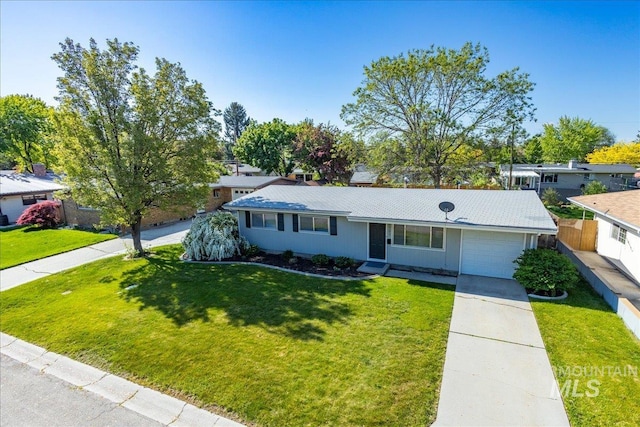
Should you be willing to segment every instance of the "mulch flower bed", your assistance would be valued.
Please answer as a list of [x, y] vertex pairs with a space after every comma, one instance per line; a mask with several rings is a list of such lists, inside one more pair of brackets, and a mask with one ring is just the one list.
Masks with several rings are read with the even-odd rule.
[[358, 272], [357, 270], [359, 263], [355, 264], [351, 267], [341, 269], [335, 266], [332, 259], [328, 266], [317, 266], [309, 259], [298, 257], [292, 259], [296, 261], [285, 261], [281, 255], [271, 254], [261, 252], [256, 255], [250, 256], [236, 256], [223, 260], [226, 261], [251, 262], [275, 266], [291, 270], [328, 276], [369, 277], [370, 274]]

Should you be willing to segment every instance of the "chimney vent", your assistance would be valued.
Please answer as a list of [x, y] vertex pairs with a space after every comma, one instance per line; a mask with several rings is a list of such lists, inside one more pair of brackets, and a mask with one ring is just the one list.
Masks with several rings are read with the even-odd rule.
[[45, 177], [46, 175], [46, 170], [45, 166], [41, 163], [36, 163], [32, 164], [32, 165], [35, 177]]
[[573, 160], [569, 160], [568, 167], [570, 169], [576, 169], [577, 167], [577, 160], [571, 159]]

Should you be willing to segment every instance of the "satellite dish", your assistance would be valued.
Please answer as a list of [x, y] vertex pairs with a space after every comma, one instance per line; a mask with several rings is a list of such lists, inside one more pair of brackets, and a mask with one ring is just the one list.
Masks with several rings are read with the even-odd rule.
[[445, 212], [445, 224], [448, 219], [447, 214], [455, 209], [455, 205], [453, 203], [445, 201], [446, 202], [441, 202], [439, 205], [439, 209], [444, 212]]
[[447, 213], [451, 212], [455, 209], [455, 205], [453, 203], [444, 201], [446, 202], [441, 202], [439, 205], [439, 209], [444, 212]]

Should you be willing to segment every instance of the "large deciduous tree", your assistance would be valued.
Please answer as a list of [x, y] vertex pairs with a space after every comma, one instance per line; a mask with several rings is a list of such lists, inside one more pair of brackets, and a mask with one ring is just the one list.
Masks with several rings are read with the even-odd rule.
[[240, 104], [236, 102], [232, 102], [223, 112], [224, 128], [224, 138], [225, 158], [228, 160], [234, 160], [233, 148], [244, 131], [249, 125], [251, 123], [251, 119], [247, 115], [245, 108]]
[[335, 126], [320, 124], [315, 126], [312, 121], [306, 120], [297, 126], [296, 138], [294, 142], [294, 155], [300, 166], [307, 170], [317, 172], [330, 183], [338, 182], [346, 183], [351, 176], [354, 163], [363, 155], [364, 147], [348, 133], [342, 132]]
[[625, 163], [636, 167], [640, 167], [640, 142], [624, 143], [622, 142], [609, 147], [609, 146], [600, 148], [587, 155], [586, 158], [589, 163], [595, 163], [610, 164]]
[[8, 95], [0, 99], [0, 150], [4, 158], [15, 163], [24, 170], [33, 172], [32, 163], [42, 162], [47, 167], [51, 166], [53, 141], [51, 135], [52, 129], [53, 109], [45, 104], [41, 99], [26, 95]]
[[563, 163], [573, 159], [580, 161], [584, 161], [587, 155], [595, 149], [600, 147], [612, 145], [616, 140], [609, 130], [601, 126], [597, 125], [592, 121], [583, 119], [577, 117], [571, 118], [563, 115], [559, 120], [557, 125], [549, 123], [543, 125], [543, 132], [540, 138], [540, 144], [542, 149], [544, 161], [550, 163]]
[[521, 124], [526, 118], [533, 118], [533, 109], [529, 95], [533, 88], [527, 74], [519, 73], [517, 68], [503, 72], [494, 77], [488, 77], [486, 68], [489, 61], [488, 49], [467, 43], [459, 50], [432, 47], [427, 50], [413, 50], [395, 57], [383, 57], [364, 69], [365, 77], [360, 87], [355, 90], [356, 102], [343, 106], [341, 116], [345, 122], [364, 134], [384, 134], [390, 142], [386, 144], [383, 153], [391, 159], [381, 163], [394, 164], [397, 169], [411, 169], [417, 180], [423, 181], [429, 178], [439, 187], [451, 158], [462, 146], [482, 137], [487, 133]]
[[183, 209], [198, 206], [206, 197], [209, 182], [216, 179], [208, 154], [216, 148], [219, 125], [212, 117], [212, 107], [201, 84], [188, 78], [181, 67], [164, 59], [156, 59], [156, 70], [153, 76], [135, 65], [140, 49], [131, 43], [120, 43], [117, 39], [107, 40], [105, 49], [101, 50], [92, 38], [87, 49], [67, 38], [61, 45], [61, 51], [51, 57], [63, 71], [63, 76], [58, 78], [60, 108], [57, 123], [62, 134], [59, 146], [60, 164], [64, 166], [65, 180], [73, 195], [80, 203], [100, 209], [103, 223], [123, 224], [131, 227], [135, 252], [144, 254], [140, 238], [142, 219], [151, 207]]
[[274, 172], [281, 176], [287, 176], [293, 171], [295, 164], [295, 160], [293, 154], [293, 142], [296, 136], [296, 131], [294, 126], [286, 123], [282, 120], [277, 118], [269, 122], [261, 124], [251, 123], [244, 131], [233, 149], [234, 155], [239, 159], [260, 168], [267, 174]]

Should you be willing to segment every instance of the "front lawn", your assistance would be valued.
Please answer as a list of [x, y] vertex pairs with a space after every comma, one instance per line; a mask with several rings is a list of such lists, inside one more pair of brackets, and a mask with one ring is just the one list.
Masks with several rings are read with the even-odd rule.
[[569, 297], [561, 302], [543, 302], [531, 299], [531, 303], [551, 362], [560, 388], [564, 388], [563, 399], [572, 426], [640, 426], [640, 342], [627, 328], [601, 297], [594, 292], [588, 283], [581, 281], [578, 288], [569, 290]]
[[244, 421], [266, 426], [328, 425], [333, 426], [425, 426], [435, 420], [454, 293], [453, 287], [391, 278], [351, 281], [312, 278], [255, 266], [190, 264], [176, 261], [182, 249], [176, 245], [157, 249], [151, 258], [126, 261], [116, 256], [2, 292], [2, 331], [49, 349], [218, 411], [225, 410]]
[[32, 226], [0, 230], [0, 270], [10, 267], [79, 248], [115, 238], [117, 236], [110, 234], [100, 234], [92, 232], [64, 229], [39, 229]]

